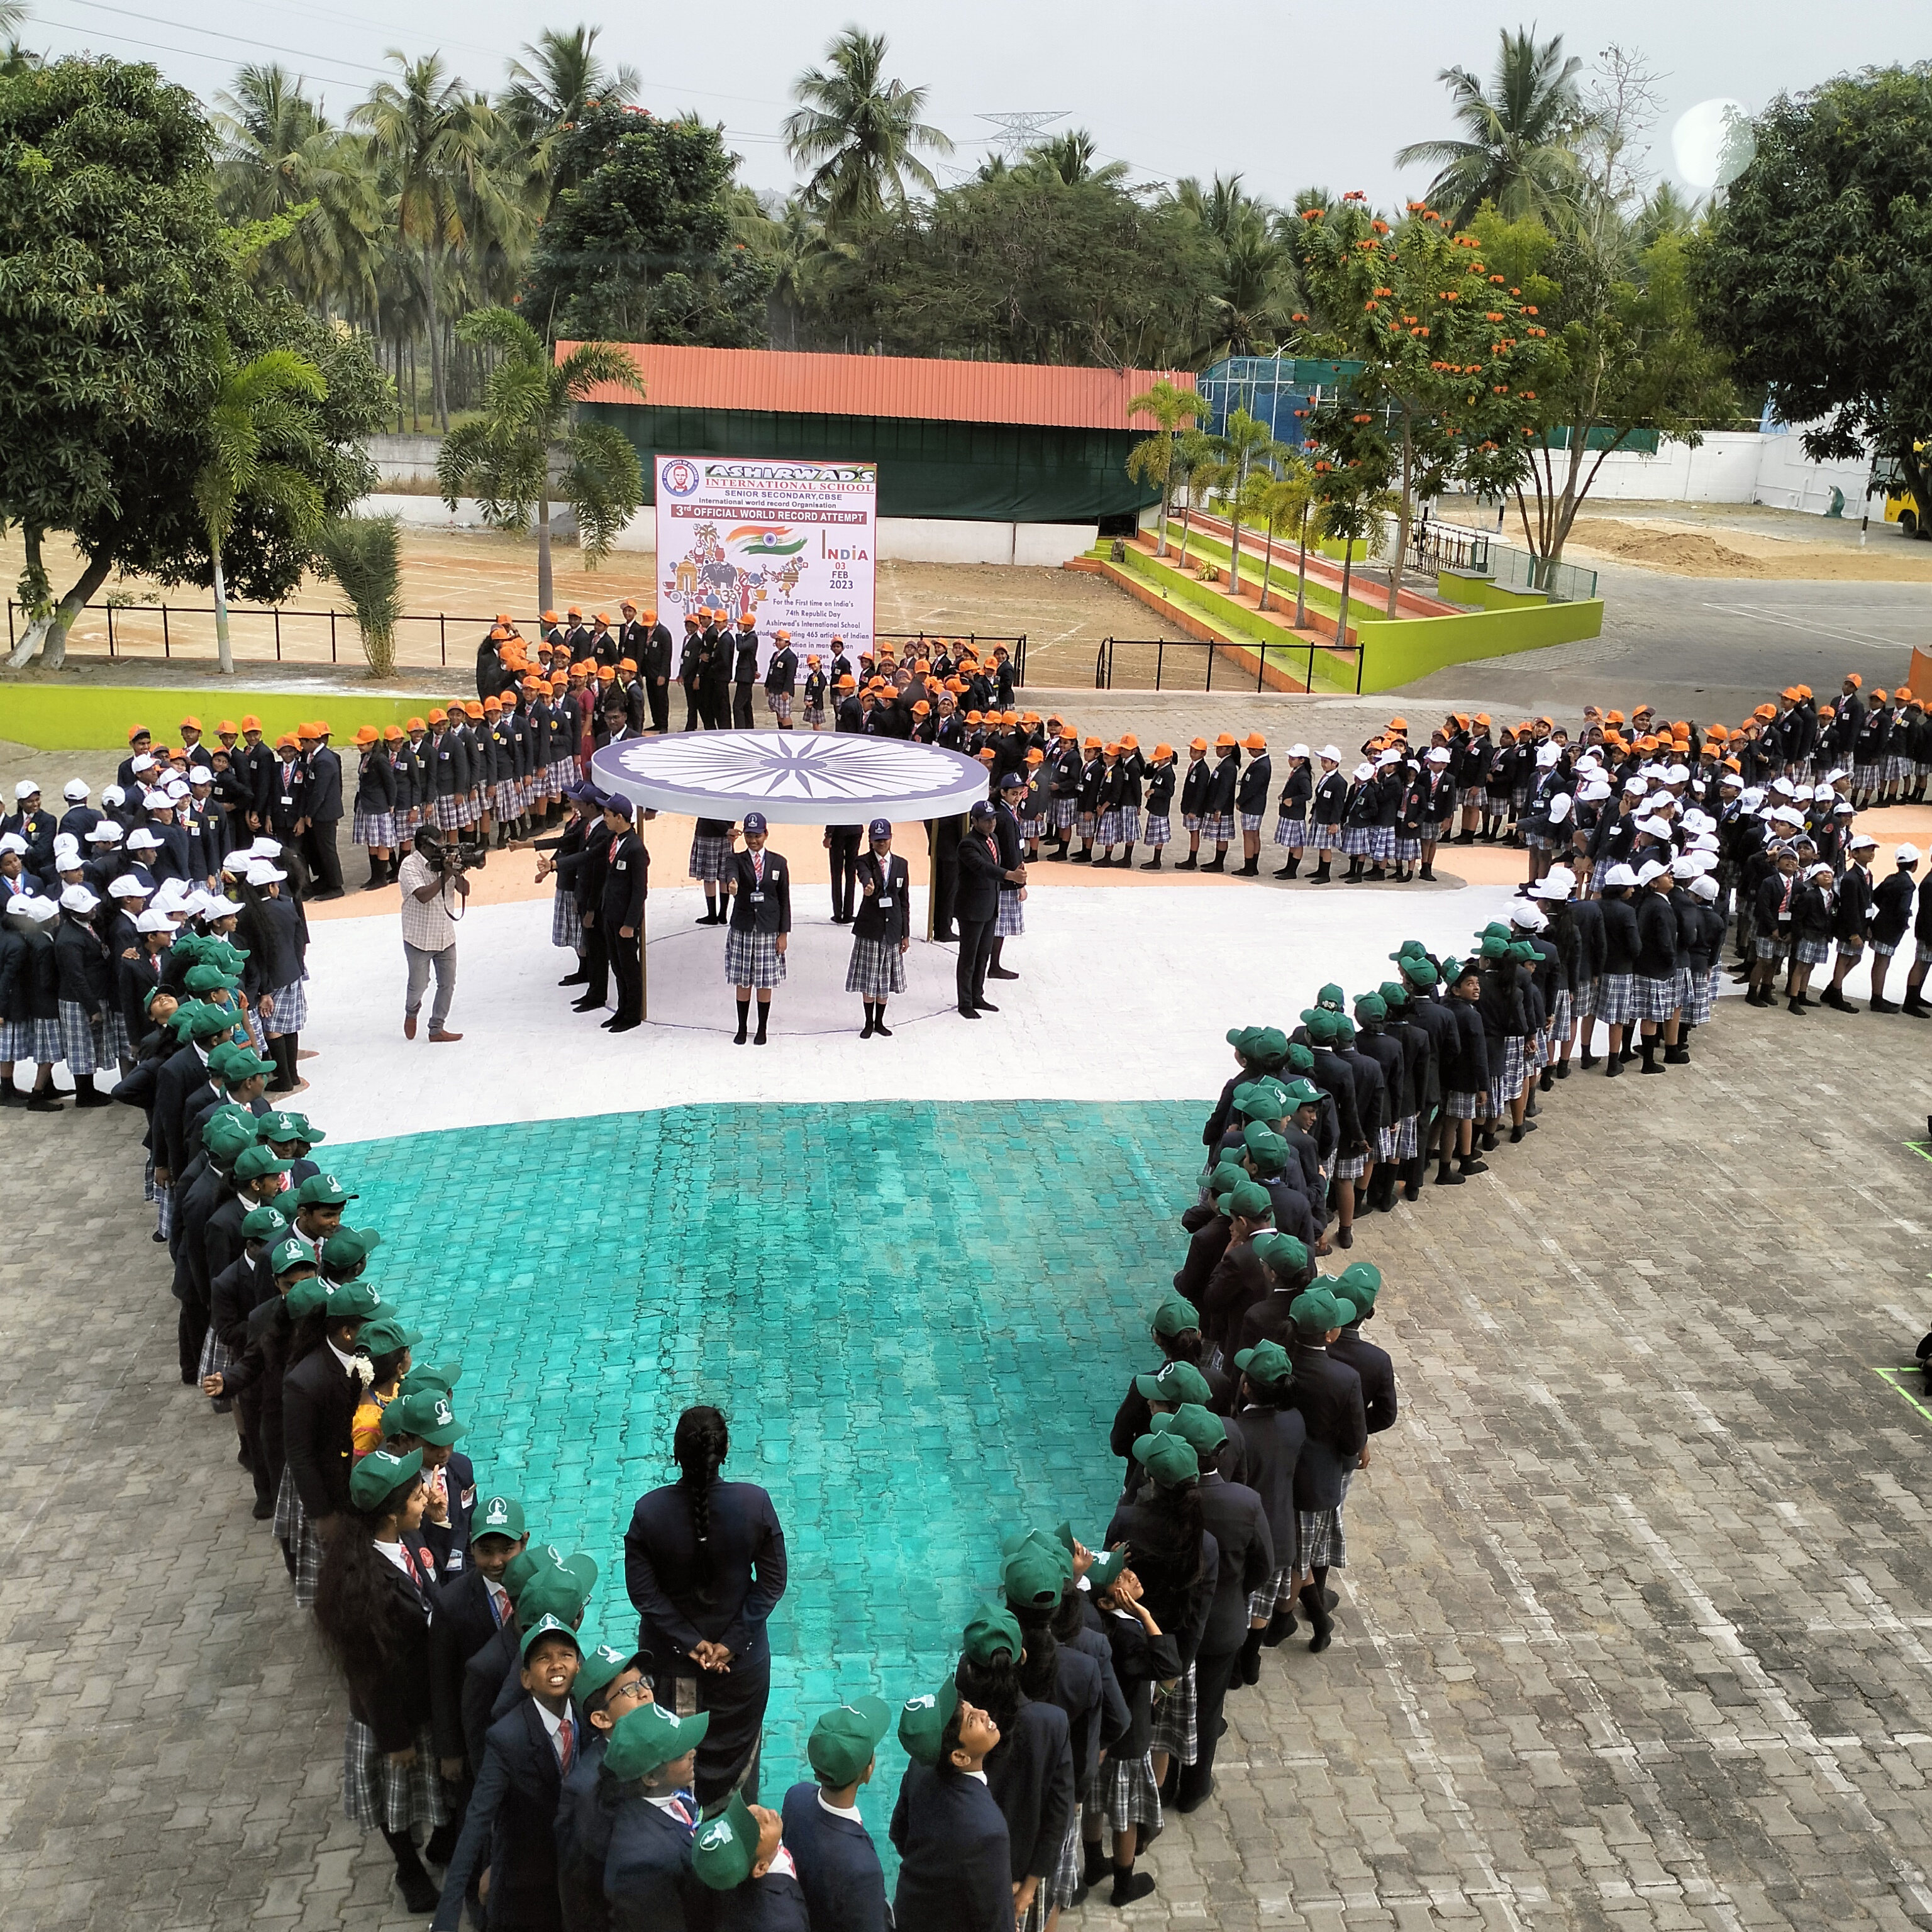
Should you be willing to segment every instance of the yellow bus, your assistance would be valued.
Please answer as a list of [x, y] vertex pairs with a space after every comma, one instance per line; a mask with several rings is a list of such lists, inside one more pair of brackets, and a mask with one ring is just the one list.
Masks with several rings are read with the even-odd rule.
[[[1883, 458], [1874, 465], [1874, 488], [1886, 490], [1884, 521], [1897, 524], [1907, 537], [1924, 537], [1928, 534], [1922, 520], [1920, 508], [1912, 493], [1902, 486], [1896, 460]], [[1915, 454], [1924, 452], [1926, 445], [1915, 442]]]

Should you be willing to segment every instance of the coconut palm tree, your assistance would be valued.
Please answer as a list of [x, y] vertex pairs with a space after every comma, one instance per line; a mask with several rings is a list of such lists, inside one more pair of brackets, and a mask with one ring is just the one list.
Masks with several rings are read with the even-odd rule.
[[18, 0], [0, 0], [0, 38], [5, 44], [0, 46], [0, 78], [11, 78], [32, 70], [41, 64], [41, 56], [21, 46], [16, 32], [27, 17], [28, 9]]
[[[594, 52], [601, 28], [580, 24], [569, 32], [547, 28], [521, 50], [526, 58], [508, 63], [507, 85], [498, 100], [498, 112], [519, 142], [532, 148], [580, 117], [590, 102], [629, 106], [635, 102], [642, 86], [638, 70], [626, 64], [608, 68]], [[553, 191], [578, 185], [574, 179], [553, 176]]]
[[1191, 534], [1191, 512], [1195, 488], [1217, 472], [1221, 460], [1214, 437], [1198, 426], [1182, 430], [1174, 438], [1171, 475], [1181, 490], [1182, 536], [1178, 560], [1181, 569], [1186, 568], [1188, 546]]
[[[451, 508], [465, 493], [479, 496], [484, 519], [494, 526], [521, 532], [537, 519], [539, 609], [554, 604], [549, 505], [554, 498], [574, 510], [586, 569], [601, 562], [644, 499], [644, 478], [634, 448], [623, 432], [607, 424], [574, 420], [576, 405], [599, 385], [618, 385], [642, 400], [645, 388], [629, 356], [620, 346], [603, 343], [582, 344], [560, 362], [530, 325], [506, 308], [491, 308], [467, 315], [457, 326], [458, 339], [490, 349], [500, 358], [488, 381], [482, 413], [447, 436], [438, 460], [438, 482]], [[566, 459], [560, 476], [550, 473], [554, 450]]]
[[1306, 463], [1297, 455], [1284, 458], [1284, 473], [1279, 477], [1262, 479], [1256, 495], [1255, 521], [1265, 526], [1270, 539], [1265, 550], [1258, 609], [1264, 613], [1268, 609], [1274, 538], [1298, 530], [1301, 542], [1298, 577], [1296, 622], [1298, 626], [1305, 619], [1306, 524], [1313, 499], [1312, 477]]
[[1116, 160], [1095, 166], [1097, 150], [1091, 134], [1085, 130], [1070, 130], [1032, 148], [1016, 172], [1073, 187], [1090, 183], [1114, 187], [1125, 183], [1130, 172], [1127, 164]]
[[211, 546], [219, 671], [233, 674], [222, 551], [244, 501], [273, 511], [304, 538], [320, 529], [325, 512], [321, 494], [309, 472], [276, 459], [313, 443], [313, 433], [290, 398], [319, 401], [326, 395], [327, 384], [312, 362], [292, 350], [270, 350], [237, 367], [224, 341], [217, 349], [218, 388], [208, 428], [210, 453], [195, 481], [195, 501]]
[[390, 226], [401, 253], [418, 261], [430, 363], [432, 408], [440, 427], [448, 429], [448, 412], [437, 303], [437, 283], [451, 249], [463, 247], [468, 238], [466, 207], [472, 217], [478, 202], [494, 203], [497, 194], [488, 166], [496, 129], [490, 105], [448, 73], [439, 54], [412, 61], [393, 49], [387, 55], [399, 70], [395, 79], [380, 81], [352, 113], [352, 122], [367, 133], [368, 149], [382, 178]]
[[1157, 485], [1160, 490], [1156, 556], [1164, 559], [1167, 554], [1167, 520], [1171, 495], [1175, 478], [1176, 440], [1184, 423], [1191, 422], [1200, 411], [1200, 398], [1193, 391], [1180, 389], [1164, 376], [1156, 380], [1150, 388], [1130, 399], [1126, 408], [1129, 418], [1143, 415], [1154, 418], [1157, 430], [1136, 446], [1127, 460], [1128, 472], [1137, 480]]
[[1216, 480], [1225, 498], [1231, 526], [1230, 593], [1239, 595], [1240, 540], [1242, 524], [1254, 506], [1249, 489], [1251, 478], [1258, 471], [1271, 472], [1274, 464], [1288, 453], [1287, 446], [1276, 441], [1268, 425], [1241, 409], [1230, 412], [1225, 431], [1211, 439], [1222, 466]]
[[902, 206], [908, 197], [908, 183], [937, 193], [938, 181], [914, 151], [950, 154], [953, 144], [941, 130], [922, 122], [928, 90], [884, 77], [886, 38], [850, 27], [836, 35], [828, 46], [826, 67], [808, 69], [794, 84], [799, 107], [782, 124], [789, 158], [795, 166], [813, 170], [805, 183], [804, 196], [836, 230], [862, 224], [889, 203]]
[[1502, 29], [1498, 58], [1488, 86], [1461, 66], [1442, 70], [1437, 78], [1448, 88], [1465, 139], [1425, 141], [1403, 147], [1395, 156], [1397, 166], [1432, 165], [1438, 169], [1426, 193], [1460, 228], [1486, 200], [1510, 218], [1557, 217], [1574, 203], [1585, 180], [1577, 144], [1594, 122], [1576, 82], [1582, 59], [1564, 56], [1561, 34], [1538, 43], [1532, 28], [1513, 33]]

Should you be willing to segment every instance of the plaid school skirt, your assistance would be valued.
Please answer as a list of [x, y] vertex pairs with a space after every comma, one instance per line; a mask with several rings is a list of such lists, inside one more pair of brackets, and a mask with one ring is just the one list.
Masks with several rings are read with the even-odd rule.
[[1910, 782], [1915, 775], [1914, 761], [1909, 756], [1889, 755], [1885, 764], [1886, 782], [1904, 783]]
[[1052, 796], [1050, 800], [1050, 819], [1052, 827], [1056, 832], [1064, 832], [1074, 826], [1077, 813], [1077, 800], [1072, 796]]
[[1124, 830], [1124, 814], [1120, 808], [1112, 808], [1098, 815], [1096, 836], [1098, 842], [1104, 846], [1109, 846], [1122, 842], [1126, 836]]
[[197, 1368], [198, 1376], [201, 1378], [222, 1372], [233, 1366], [237, 1359], [233, 1351], [220, 1340], [215, 1329], [212, 1324], [206, 1332]]
[[1674, 972], [1668, 976], [1634, 976], [1634, 984], [1636, 1018], [1640, 1021], [1660, 1024], [1667, 1021], [1680, 1004], [1676, 976]]
[[305, 1028], [309, 1015], [304, 980], [298, 980], [272, 989], [270, 996], [273, 1009], [271, 1022], [278, 1034], [298, 1033]]
[[792, 723], [793, 711], [793, 695], [788, 692], [768, 693], [768, 703], [778, 722], [783, 726], [788, 726]]
[[1894, 956], [1898, 949], [1899, 942], [1883, 942], [1874, 938], [1870, 943], [1870, 950], [1875, 956], [1888, 959]]
[[1788, 949], [1788, 934], [1774, 930], [1769, 933], [1759, 934], [1754, 942], [1754, 956], [1760, 961], [1775, 962]]
[[1172, 836], [1170, 818], [1167, 815], [1149, 814], [1145, 820], [1144, 830], [1144, 842], [1150, 845], [1158, 848], [1168, 842]]
[[1830, 958], [1831, 943], [1828, 940], [1802, 938], [1796, 941], [1792, 949], [1793, 964], [1818, 966], [1826, 964]]
[[1372, 1156], [1369, 1153], [1336, 1160], [1332, 1172], [1332, 1178], [1337, 1180], [1354, 1180], [1360, 1178], [1370, 1165]]
[[1002, 890], [998, 895], [994, 929], [995, 938], [1012, 938], [1022, 935], [1025, 930], [1022, 898], [1019, 890]]
[[1077, 1805], [1070, 1816], [1066, 1830], [1051, 1874], [1036, 1890], [1032, 1910], [1041, 1922], [1056, 1908], [1064, 1910], [1072, 1906], [1082, 1885], [1082, 1849], [1080, 1816]]
[[1628, 974], [1605, 974], [1598, 980], [1595, 1017], [1608, 1025], [1626, 1024], [1636, 1015], [1634, 975]]
[[582, 942], [581, 917], [573, 892], [560, 887], [554, 892], [551, 938], [554, 946], [580, 951]]
[[1238, 815], [1238, 823], [1242, 832], [1258, 832], [1262, 827], [1263, 814], [1241, 812]]
[[352, 817], [352, 843], [368, 849], [392, 849], [398, 843], [396, 817], [393, 812], [366, 812], [358, 807], [354, 809]]
[[1474, 1120], [1481, 1117], [1486, 1095], [1482, 1092], [1453, 1090], [1446, 1096], [1445, 1110], [1448, 1118], [1456, 1120]]
[[1262, 1587], [1250, 1594], [1247, 1602], [1250, 1621], [1271, 1617], [1278, 1606], [1292, 1602], [1297, 1567], [1292, 1563], [1276, 1567]]
[[1202, 831], [1204, 822], [1202, 815], [1198, 814], [1183, 814], [1183, 827], [1191, 833], [1198, 833]]
[[1882, 764], [1859, 763], [1854, 765], [1852, 774], [1854, 785], [1858, 788], [1876, 786], [1882, 782], [1885, 768]]
[[731, 986], [769, 988], [784, 982], [786, 976], [785, 958], [778, 950], [776, 934], [728, 927], [724, 957], [725, 977]]
[[1095, 839], [1100, 816], [1096, 812], [1081, 810], [1076, 812], [1075, 824], [1077, 833], [1083, 841], [1090, 843]]
[[550, 798], [560, 800], [570, 787], [579, 781], [578, 760], [572, 755], [554, 760], [548, 764], [547, 773], [547, 793]]
[[1141, 827], [1141, 810], [1137, 806], [1126, 806], [1120, 808], [1121, 836], [1126, 843], [1130, 845], [1138, 842]]
[[1406, 1160], [1414, 1158], [1420, 1150], [1419, 1114], [1409, 1114], [1378, 1130], [1378, 1158], [1385, 1160]]
[[425, 1722], [414, 1737], [415, 1759], [406, 1769], [394, 1767], [377, 1744], [374, 1730], [352, 1716], [347, 1719], [344, 1747], [342, 1788], [344, 1814], [362, 1829], [403, 1832], [418, 1824], [434, 1827], [446, 1823], [452, 1815], [442, 1786], [433, 1726]]
[[1204, 814], [1202, 820], [1202, 830], [1204, 838], [1220, 844], [1231, 841], [1235, 829], [1233, 814], [1226, 812]]
[[124, 1018], [118, 1008], [108, 1007], [104, 1012], [102, 1038], [102, 1066], [107, 1069], [116, 1068], [122, 1061], [132, 1060], [134, 1055]]
[[1408, 836], [1398, 832], [1395, 838], [1394, 856], [1397, 862], [1415, 862], [1421, 858], [1422, 841], [1420, 836]]
[[166, 1241], [171, 1234], [174, 1215], [175, 1189], [171, 1186], [156, 1186], [152, 1196], [157, 1208], [157, 1228], [163, 1240]]
[[1191, 1662], [1172, 1690], [1164, 1694], [1157, 1685], [1154, 1692], [1150, 1752], [1168, 1754], [1184, 1766], [1193, 1764], [1198, 1758], [1198, 1690], [1196, 1666]]
[[1523, 1084], [1529, 1071], [1526, 1039], [1520, 1036], [1508, 1036], [1503, 1038], [1502, 1068], [1492, 1078], [1490, 1090], [1491, 1112], [1498, 1114], [1506, 1111], [1510, 1102], [1521, 1096]]
[[725, 874], [730, 851], [730, 842], [727, 836], [699, 834], [694, 836], [688, 866], [689, 874], [694, 880], [710, 883], [721, 880]]
[[1917, 940], [1915, 943], [1915, 964], [1920, 966], [1932, 965], [1932, 943]]
[[1346, 1568], [1346, 1554], [1340, 1504], [1329, 1510], [1298, 1512], [1304, 1568]]
[[440, 831], [452, 832], [458, 830], [470, 821], [464, 814], [466, 808], [466, 801], [454, 794], [435, 796], [428, 802], [429, 821]]
[[802, 712], [803, 721], [808, 726], [816, 728], [822, 725], [826, 716], [825, 707], [821, 704], [814, 704], [808, 701], [804, 705]]
[[1163, 1823], [1158, 1788], [1153, 1775], [1150, 1752], [1133, 1759], [1113, 1758], [1101, 1766], [1088, 1786], [1090, 1808], [1104, 1815], [1115, 1832], [1134, 1826], [1158, 1832]]
[[523, 808], [522, 790], [519, 782], [513, 778], [496, 781], [490, 789], [494, 815], [500, 820], [507, 820], [520, 815]]
[[282, 1474], [272, 1524], [274, 1535], [281, 1545], [291, 1579], [296, 1607], [304, 1611], [313, 1608], [318, 1589], [322, 1555], [319, 1539], [308, 1520], [292, 1476], [286, 1465]]
[[1714, 967], [1704, 972], [1693, 971], [1688, 996], [1685, 1004], [1685, 1017], [1693, 1026], [1708, 1024], [1714, 1009], [1717, 989], [1716, 982], [1719, 968]]
[[1594, 1016], [1597, 1006], [1598, 982], [1593, 978], [1584, 982], [1573, 997], [1572, 1015], [1574, 1018], [1579, 1019]]
[[845, 981], [845, 990], [869, 1000], [882, 1000], [891, 994], [904, 992], [907, 983], [904, 959], [896, 941], [855, 936]]
[[1045, 816], [1036, 818], [1022, 818], [1019, 821], [1020, 833], [1023, 840], [1036, 843], [1046, 831], [1049, 822]]
[[1606, 884], [1608, 874], [1615, 861], [1606, 856], [1600, 858], [1592, 865], [1589, 883], [1590, 892], [1593, 896], [1600, 894]]
[[100, 1036], [78, 1003], [62, 999], [58, 1002], [58, 1027], [61, 1049], [59, 1057], [67, 1062], [70, 1073], [78, 1080], [91, 1076], [101, 1064]]
[[1550, 1026], [1551, 1039], [1556, 1042], [1566, 1039], [1576, 1016], [1576, 998], [1567, 986], [1558, 989], [1555, 996]]
[[1306, 848], [1307, 825], [1305, 813], [1293, 814], [1283, 812], [1278, 815], [1272, 842], [1276, 845], [1299, 850]]

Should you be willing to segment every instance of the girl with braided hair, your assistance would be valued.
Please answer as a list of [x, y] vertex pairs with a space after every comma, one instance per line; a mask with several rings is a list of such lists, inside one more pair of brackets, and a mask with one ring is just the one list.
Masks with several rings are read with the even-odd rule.
[[699, 1405], [680, 1415], [672, 1444], [679, 1480], [640, 1496], [625, 1536], [626, 1588], [640, 1618], [638, 1645], [657, 1700], [680, 1715], [704, 1710], [711, 1722], [698, 1754], [695, 1790], [701, 1805], [740, 1790], [747, 1803], [756, 1802], [762, 1723], [770, 1687], [770, 1652], [766, 1623], [788, 1582], [784, 1538], [770, 1497], [761, 1487], [721, 1479], [730, 1444], [727, 1420], [716, 1408]]

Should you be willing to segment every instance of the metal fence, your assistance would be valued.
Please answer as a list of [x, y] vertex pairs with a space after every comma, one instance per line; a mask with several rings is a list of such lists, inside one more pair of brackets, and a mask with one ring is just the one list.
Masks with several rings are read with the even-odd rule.
[[1412, 526], [1406, 562], [1409, 569], [1430, 575], [1444, 568], [1487, 577], [1500, 586], [1544, 591], [1552, 602], [1587, 601], [1597, 596], [1597, 572], [1584, 568], [1548, 562], [1492, 537], [1488, 532], [1433, 521]]
[[[169, 661], [177, 644], [188, 656], [212, 656], [216, 650], [214, 607], [110, 601], [83, 607], [69, 633], [70, 644], [86, 646], [104, 638], [109, 657], [118, 662], [156, 652]], [[229, 610], [232, 655], [238, 661], [340, 663], [344, 649], [359, 660], [361, 638], [352, 613], [230, 604]], [[424, 626], [434, 627], [437, 663], [447, 668], [452, 626], [460, 665], [467, 664], [477, 645], [494, 625], [495, 616], [439, 613], [403, 614], [396, 621], [398, 662], [410, 638], [422, 640]], [[982, 656], [1004, 644], [1013, 658], [1016, 685], [1025, 685], [1026, 634], [988, 635], [949, 634], [948, 643], [965, 643]], [[874, 640], [897, 646], [937, 644], [938, 634], [880, 632]], [[25, 608], [6, 599], [8, 650], [15, 646], [17, 627], [26, 622]], [[514, 620], [529, 638], [540, 634], [541, 621], [534, 614]]]
[[1267, 690], [1269, 670], [1300, 679], [1304, 690], [1312, 690], [1312, 668], [1318, 651], [1354, 659], [1354, 689], [1361, 687], [1362, 654], [1359, 646], [1313, 644], [1292, 646], [1213, 643], [1195, 640], [1121, 638], [1109, 636], [1101, 640], [1096, 657], [1094, 682], [1096, 689], [1178, 690], [1212, 692], [1217, 658], [1220, 658], [1223, 689], [1234, 691], [1251, 688], [1248, 671], [1232, 661], [1234, 651], [1252, 651], [1256, 660], [1251, 687], [1258, 692]]

